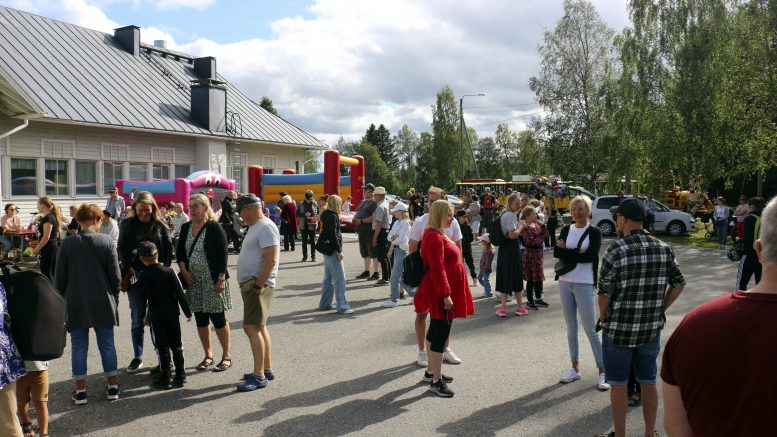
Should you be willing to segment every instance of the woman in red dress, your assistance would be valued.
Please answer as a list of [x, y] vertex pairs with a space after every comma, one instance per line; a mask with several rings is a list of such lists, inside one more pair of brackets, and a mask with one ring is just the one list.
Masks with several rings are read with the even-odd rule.
[[532, 206], [527, 206], [522, 210], [521, 219], [525, 221], [526, 225], [521, 236], [524, 248], [522, 256], [523, 266], [523, 278], [526, 282], [526, 292], [528, 303], [528, 308], [538, 310], [540, 306], [545, 307], [549, 306], [542, 298], [543, 294], [544, 270], [544, 260], [543, 243], [549, 234], [547, 228], [538, 221], [538, 214], [536, 208]]
[[437, 200], [430, 206], [429, 220], [421, 242], [421, 254], [424, 265], [428, 269], [421, 282], [415, 297], [416, 307], [424, 307], [423, 311], [428, 311], [431, 319], [426, 337], [429, 352], [428, 363], [423, 380], [430, 383], [429, 390], [442, 397], [452, 397], [453, 393], [446, 384], [452, 382], [452, 378], [442, 375], [441, 371], [444, 349], [449, 336], [453, 318], [464, 318], [474, 314], [474, 305], [466, 272], [462, 260], [461, 251], [442, 231], [450, 225], [454, 217], [452, 204], [443, 200]]
[[282, 224], [281, 232], [284, 237], [284, 250], [288, 251], [290, 246], [292, 252], [295, 248], [295, 239], [298, 227], [298, 221], [296, 213], [296, 204], [289, 195], [283, 197], [284, 202], [280, 216]]

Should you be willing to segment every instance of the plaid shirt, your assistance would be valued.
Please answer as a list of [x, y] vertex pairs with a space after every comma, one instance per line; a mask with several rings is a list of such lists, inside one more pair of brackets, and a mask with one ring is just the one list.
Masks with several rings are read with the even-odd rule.
[[685, 286], [685, 281], [681, 273], [672, 248], [643, 230], [636, 230], [618, 239], [609, 246], [602, 258], [598, 284], [598, 294], [610, 296], [611, 302], [604, 322], [604, 332], [614, 344], [626, 347], [636, 347], [653, 340], [663, 327], [665, 319], [662, 307], [668, 284], [671, 288]]

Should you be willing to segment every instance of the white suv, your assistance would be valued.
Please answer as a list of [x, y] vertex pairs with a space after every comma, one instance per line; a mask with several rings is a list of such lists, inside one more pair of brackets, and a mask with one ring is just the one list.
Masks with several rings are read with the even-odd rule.
[[[664, 232], [673, 236], [678, 236], [695, 229], [695, 219], [686, 213], [670, 209], [660, 202], [656, 201], [657, 208], [654, 212], [655, 216], [654, 228], [655, 232]], [[591, 223], [599, 227], [603, 235], [611, 235], [616, 233], [616, 226], [611, 208], [617, 207], [619, 201], [617, 195], [605, 195], [594, 198], [592, 206], [592, 216]], [[632, 197], [627, 195], [625, 198]]]

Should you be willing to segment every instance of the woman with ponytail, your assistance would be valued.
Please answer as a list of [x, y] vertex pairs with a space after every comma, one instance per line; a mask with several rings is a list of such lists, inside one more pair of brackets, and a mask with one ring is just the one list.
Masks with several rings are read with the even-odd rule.
[[54, 273], [56, 269], [56, 261], [59, 243], [59, 234], [61, 227], [61, 213], [58, 206], [48, 197], [41, 197], [36, 205], [39, 213], [42, 217], [38, 224], [38, 241], [33, 251], [34, 256], [40, 255], [40, 270], [43, 275], [47, 277], [50, 281], [54, 282]]

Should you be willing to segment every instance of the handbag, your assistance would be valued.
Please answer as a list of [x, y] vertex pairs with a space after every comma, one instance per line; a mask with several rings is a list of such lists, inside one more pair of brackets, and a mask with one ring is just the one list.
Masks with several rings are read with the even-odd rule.
[[[196, 234], [194, 239], [187, 253], [187, 257], [185, 263], [188, 271], [189, 265], [189, 261], [192, 255], [194, 247], [196, 246], [198, 240], [205, 229], [205, 225], [203, 225], [199, 232]], [[177, 275], [180, 282], [184, 291], [189, 286], [181, 272], [178, 272]]]
[[[136, 253], [132, 258], [126, 271], [122, 276], [120, 286], [120, 290], [125, 292], [128, 291], [129, 285], [130, 285], [131, 277], [130, 271], [133, 265], [137, 259]], [[154, 230], [156, 226], [156, 222], [152, 224], [152, 225], [144, 237], [140, 242], [147, 241], [150, 235]]]
[[[566, 259], [559, 259], [554, 266], [555, 280], [558, 280], [559, 277], [570, 272], [575, 269], [577, 265], [577, 261], [574, 261]], [[585, 238], [590, 234], [590, 225], [584, 232], [579, 239], [577, 245], [577, 250], [579, 251]], [[566, 235], [568, 235], [568, 231], [569, 227], [566, 227]]]
[[[314, 247], [317, 252], [321, 253], [326, 256], [331, 256], [335, 251], [336, 242], [332, 242], [329, 238], [326, 233], [322, 232], [319, 236]], [[339, 224], [339, 222], [335, 216], [334, 220]], [[335, 237], [337, 233], [335, 230]], [[331, 214], [335, 214], [333, 211]]]
[[423, 263], [420, 251], [420, 249], [406, 256], [403, 263], [403, 267], [402, 282], [411, 287], [418, 287], [422, 280], [428, 269]]

